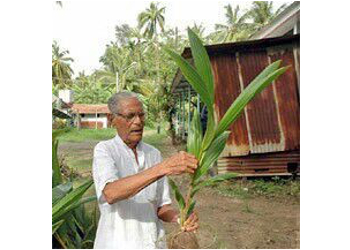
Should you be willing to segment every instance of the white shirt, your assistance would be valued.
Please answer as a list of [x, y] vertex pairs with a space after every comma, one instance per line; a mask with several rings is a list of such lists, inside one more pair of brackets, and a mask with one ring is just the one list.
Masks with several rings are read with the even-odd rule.
[[157, 209], [166, 204], [171, 204], [168, 181], [166, 177], [162, 178], [146, 187], [133, 197], [117, 202], [111, 205], [107, 203], [102, 192], [106, 184], [125, 177], [136, 174], [162, 161], [161, 154], [156, 148], [141, 141], [136, 147], [139, 166], [137, 163], [133, 152], [123, 141], [117, 134], [116, 138], [98, 143], [94, 149], [93, 168], [93, 175], [100, 213], [100, 218], [94, 244], [94, 248], [102, 249], [106, 248], [115, 249], [158, 248], [166, 248], [165, 233], [162, 222], [157, 215]]

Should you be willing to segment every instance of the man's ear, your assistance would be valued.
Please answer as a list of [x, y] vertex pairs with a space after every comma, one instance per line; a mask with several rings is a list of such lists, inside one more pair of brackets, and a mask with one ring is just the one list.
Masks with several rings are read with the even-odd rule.
[[112, 128], [116, 128], [116, 125], [115, 125], [117, 121], [116, 122], [117, 116], [115, 115], [113, 115], [111, 121], [111, 126]]

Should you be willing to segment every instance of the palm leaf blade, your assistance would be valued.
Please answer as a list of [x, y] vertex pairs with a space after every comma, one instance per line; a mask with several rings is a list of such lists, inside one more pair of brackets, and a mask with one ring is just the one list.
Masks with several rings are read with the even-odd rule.
[[170, 185], [171, 185], [173, 191], [175, 195], [175, 199], [176, 199], [180, 208], [180, 210], [184, 209], [185, 205], [185, 201], [179, 190], [179, 189], [173, 180], [169, 178], [168, 180]]
[[93, 184], [93, 180], [88, 180], [77, 188], [72, 191], [65, 196], [61, 199], [53, 206], [52, 211], [52, 219], [54, 223], [58, 219], [60, 215], [61, 216], [63, 212], [66, 212], [65, 208], [66, 208], [80, 199], [88, 188]]
[[187, 140], [187, 144], [188, 152], [196, 156], [197, 159], [199, 159], [200, 152], [201, 148], [202, 140], [202, 128], [201, 124], [200, 117], [198, 110], [197, 109], [194, 111], [194, 115], [192, 120], [188, 138]]
[[188, 29], [188, 35], [191, 48], [192, 57], [193, 57], [197, 71], [202, 78], [206, 85], [207, 90], [210, 94], [210, 97], [213, 104], [214, 101], [214, 84], [211, 66], [209, 57], [207, 52], [201, 41], [195, 33], [190, 29]]
[[194, 68], [190, 65], [188, 61], [187, 61], [179, 55], [171, 50], [170, 49], [164, 48], [165, 51], [171, 56], [178, 66], [185, 77], [194, 89], [201, 97], [203, 101], [208, 107], [213, 105], [210, 95], [206, 87], [206, 85], [201, 77]]
[[224, 149], [226, 144], [226, 141], [230, 133], [230, 132], [226, 131], [225, 132], [215, 138], [212, 143], [208, 149], [204, 154], [202, 160], [201, 158], [200, 166], [196, 169], [194, 177], [194, 183], [195, 183], [205, 174], [206, 174], [212, 165], [218, 158]]

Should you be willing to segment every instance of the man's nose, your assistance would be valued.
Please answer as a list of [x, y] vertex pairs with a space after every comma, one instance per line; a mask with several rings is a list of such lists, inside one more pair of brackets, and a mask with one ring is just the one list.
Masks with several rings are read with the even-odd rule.
[[142, 124], [143, 123], [140, 117], [140, 115], [136, 114], [134, 119], [133, 123], [138, 124]]

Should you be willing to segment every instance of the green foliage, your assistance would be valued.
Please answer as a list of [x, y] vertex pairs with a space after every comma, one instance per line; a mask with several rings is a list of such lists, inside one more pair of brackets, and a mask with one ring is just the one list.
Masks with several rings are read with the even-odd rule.
[[52, 186], [53, 188], [62, 183], [62, 178], [60, 170], [59, 162], [58, 157], [58, 142], [57, 137], [69, 131], [69, 129], [61, 129], [57, 130], [54, 130], [52, 133]]
[[234, 197], [242, 199], [250, 198], [255, 196], [276, 197], [292, 197], [299, 198], [300, 194], [300, 181], [285, 178], [283, 179], [279, 177], [272, 177], [274, 178], [258, 179], [254, 179], [236, 183], [221, 183], [214, 188], [220, 195], [230, 197]]
[[71, 129], [69, 133], [64, 134], [58, 139], [63, 142], [83, 142], [89, 140], [97, 140], [95, 141], [107, 140], [113, 138], [116, 134], [116, 130], [113, 128], [110, 128], [106, 129]]
[[214, 41], [219, 43], [228, 42], [234, 42], [238, 41], [245, 40], [252, 34], [253, 30], [253, 24], [249, 22], [248, 23], [249, 15], [248, 11], [241, 14], [240, 6], [238, 4], [233, 12], [231, 4], [229, 4], [224, 7], [226, 11], [225, 15], [226, 17], [226, 24], [215, 24], [215, 32], [211, 36]]
[[173, 180], [169, 178], [169, 183], [174, 193], [175, 197], [175, 199], [176, 199], [181, 210], [183, 210], [185, 207], [185, 201], [182, 195], [179, 190], [179, 189]]
[[66, 50], [61, 50], [57, 42], [55, 40], [52, 45], [52, 82], [53, 86], [57, 86], [60, 90], [61, 89], [71, 86], [72, 82], [71, 76], [74, 73], [69, 63], [75, 61], [70, 57], [68, 57], [70, 51]]
[[221, 153], [224, 149], [226, 144], [226, 141], [230, 133], [231, 132], [225, 131], [224, 133], [215, 138], [211, 144], [210, 144], [209, 148], [203, 155], [200, 161], [198, 168], [197, 168], [193, 177], [193, 184], [197, 184], [200, 178], [204, 176], [209, 170], [212, 165], [219, 157]]
[[194, 112], [193, 118], [189, 132], [189, 134], [187, 140], [187, 151], [192, 154], [196, 156], [196, 158], [199, 158], [201, 149], [202, 141], [202, 130], [199, 112], [198, 111], [196, 108]]
[[194, 209], [196, 202], [195, 200], [192, 200], [190, 205], [189, 206], [186, 216], [187, 219], [189, 216], [190, 216]]
[[[175, 184], [171, 180], [171, 185], [175, 190], [176, 198], [179, 203], [181, 214], [181, 226], [185, 220], [184, 215], [188, 216], [190, 208], [193, 209], [194, 204], [192, 199], [195, 193], [202, 188], [233, 177], [238, 175], [231, 175], [219, 176], [213, 179], [209, 179], [201, 182], [201, 178], [204, 177], [214, 162], [217, 160], [224, 149], [230, 132], [226, 131], [232, 123], [236, 120], [250, 100], [279, 76], [285, 72], [287, 68], [279, 68], [280, 61], [273, 63], [260, 73], [236, 99], [220, 121], [216, 122], [214, 119], [214, 81], [208, 54], [201, 41], [191, 29], [188, 29], [188, 35], [191, 47], [192, 56], [194, 60], [195, 68], [177, 53], [167, 48], [165, 50], [177, 64], [185, 77], [191, 85], [198, 93], [208, 109], [208, 123], [206, 132], [202, 140], [201, 135], [198, 139], [194, 136], [200, 133], [201, 129], [198, 119], [198, 114], [195, 114], [191, 126], [188, 144], [188, 150], [195, 155], [200, 162], [192, 178], [191, 184], [186, 199], [185, 208], [183, 204], [183, 198]], [[198, 146], [198, 141], [202, 141], [200, 149]]]
[[54, 130], [52, 133], [52, 169], [53, 173], [52, 184], [53, 185], [52, 192], [52, 234], [57, 243], [57, 241], [62, 248], [82, 248], [85, 241], [83, 239], [87, 240], [88, 233], [90, 234], [86, 228], [88, 226], [92, 228], [90, 225], [84, 224], [86, 220], [83, 216], [85, 212], [84, 209], [83, 204], [96, 200], [96, 196], [87, 197], [83, 198], [84, 193], [90, 188], [93, 182], [90, 178], [82, 184], [75, 188], [73, 188], [73, 183], [69, 181], [63, 183], [60, 167], [57, 154], [58, 144], [58, 137], [69, 131], [67, 130]]

